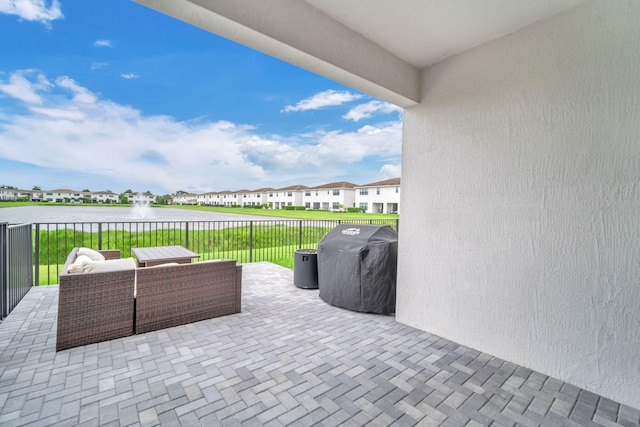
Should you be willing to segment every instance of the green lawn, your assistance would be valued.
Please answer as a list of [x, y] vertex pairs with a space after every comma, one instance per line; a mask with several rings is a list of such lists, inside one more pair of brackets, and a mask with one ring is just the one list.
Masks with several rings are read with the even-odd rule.
[[[323, 220], [386, 219], [395, 219], [400, 218], [398, 214], [356, 213], [345, 213], [314, 210], [295, 210], [273, 209], [237, 208], [187, 205], [151, 205], [155, 208], [169, 208], [206, 211], [213, 212], [231, 213], [249, 215], [276, 217], [294, 219]], [[0, 202], [0, 208], [31, 206], [76, 206], [123, 207], [130, 207], [130, 204], [125, 205], [121, 204], [103, 204], [99, 203], [95, 204], [61, 203], [37, 202]]]
[[[290, 269], [294, 269], [294, 252], [298, 247], [293, 245], [256, 249], [252, 250], [253, 262], [266, 261], [274, 263]], [[234, 259], [241, 263], [248, 263], [250, 259], [250, 255], [249, 250], [235, 250], [231, 251], [219, 251], [207, 253], [200, 253], [200, 259], [195, 262], [214, 259]], [[52, 264], [48, 265], [39, 265], [39, 285], [58, 284], [58, 276], [64, 264]]]
[[41, 202], [24, 202], [4, 201], [0, 201], [0, 208], [22, 207], [27, 206], [64, 206], [85, 207], [89, 207], [93, 206], [98, 207], [131, 207], [133, 204], [106, 203], [63, 203]]
[[183, 205], [169, 205], [160, 207], [195, 210], [200, 210], [212, 212], [218, 212], [251, 215], [277, 217], [293, 219], [324, 220], [382, 219], [395, 219], [399, 218], [399, 214], [384, 214], [362, 213], [345, 213], [311, 210], [303, 210], [265, 209], [242, 208], [218, 207]]

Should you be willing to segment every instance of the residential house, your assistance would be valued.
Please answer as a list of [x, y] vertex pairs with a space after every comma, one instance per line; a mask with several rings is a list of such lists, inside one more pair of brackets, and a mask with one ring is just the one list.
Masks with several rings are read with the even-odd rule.
[[119, 195], [111, 191], [97, 191], [95, 192], [88, 192], [85, 196], [91, 199], [92, 203], [119, 203]]
[[355, 187], [355, 205], [363, 210], [363, 212], [378, 213], [398, 213], [400, 201], [400, 178], [394, 178], [386, 180], [371, 183]]
[[149, 192], [139, 192], [137, 193], [128, 193], [127, 197], [129, 202], [134, 204], [138, 203], [139, 204], [152, 204], [156, 202], [156, 196]]
[[244, 201], [244, 195], [245, 195], [250, 191], [246, 189], [242, 189], [240, 190], [232, 191], [231, 194], [231, 198], [232, 200], [231, 205], [233, 205], [242, 206], [242, 205]]
[[303, 193], [303, 200], [304, 206], [308, 209], [316, 209], [332, 211], [338, 211], [345, 210], [346, 208], [355, 206], [355, 190], [356, 184], [348, 182], [334, 182], [322, 185], [305, 189]]
[[15, 201], [16, 199], [16, 192], [17, 190], [5, 188], [6, 187], [0, 187], [0, 201]]
[[84, 196], [83, 196], [82, 192], [74, 190], [68, 189], [55, 189], [53, 190], [43, 191], [43, 201], [46, 201], [56, 203], [81, 203]]
[[194, 205], [198, 204], [198, 195], [193, 193], [181, 193], [173, 196], [173, 204], [186, 205]]
[[230, 206], [235, 204], [233, 196], [233, 192], [228, 190], [224, 190], [226, 191], [219, 192], [218, 195], [218, 205], [230, 207]]
[[217, 193], [215, 192], [208, 192], [203, 194], [197, 195], [197, 205], [213, 206], [216, 204], [217, 200]]
[[268, 194], [275, 190], [269, 187], [265, 187], [247, 192], [243, 202], [243, 206], [249, 207], [261, 206], [268, 203]]
[[399, 234], [396, 320], [549, 375], [640, 409], [640, 331], [637, 314], [640, 310], [640, 240], [638, 233], [640, 210], [638, 143], [640, 44], [640, 2], [636, 0], [560, 0], [537, 2], [527, 0], [393, 1], [280, 0], [265, 2], [254, 1], [136, 0], [168, 14], [290, 62], [403, 108], [402, 221]]
[[270, 193], [274, 194], [270, 201], [274, 209], [282, 209], [288, 206], [303, 206], [303, 191], [309, 188], [309, 187], [302, 185], [294, 185], [272, 190]]

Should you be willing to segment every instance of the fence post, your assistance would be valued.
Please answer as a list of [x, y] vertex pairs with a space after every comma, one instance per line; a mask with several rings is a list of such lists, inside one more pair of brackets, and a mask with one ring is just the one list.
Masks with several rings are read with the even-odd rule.
[[98, 223], [98, 250], [102, 250], [102, 223]]
[[396, 231], [399, 232], [399, 218], [398, 218], [394, 221], [396, 221]]
[[188, 250], [189, 246], [189, 222], [185, 222], [185, 246]]
[[7, 223], [5, 222], [0, 223], [0, 321], [8, 314], [8, 304], [7, 281], [7, 277], [8, 273], [7, 268]]
[[249, 261], [250, 263], [253, 262], [253, 255], [252, 251], [253, 247], [253, 221], [250, 221], [250, 230], [249, 249]]
[[299, 222], [299, 249], [303, 248], [302, 247], [302, 243], [303, 237], [302, 239], [303, 233], [303, 222], [301, 219]]
[[35, 270], [34, 277], [34, 281], [33, 286], [39, 286], [39, 279], [40, 273], [39, 275], [40, 255], [40, 225], [38, 222], [35, 226], [35, 249], [34, 272]]

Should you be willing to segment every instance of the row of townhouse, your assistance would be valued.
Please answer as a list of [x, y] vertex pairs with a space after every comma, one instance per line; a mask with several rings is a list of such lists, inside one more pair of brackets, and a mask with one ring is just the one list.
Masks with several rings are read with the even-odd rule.
[[[80, 191], [68, 189], [40, 190], [25, 190], [0, 188], [0, 200], [7, 201], [16, 201], [26, 198], [30, 201], [45, 201], [55, 203], [80, 203], [87, 199], [91, 199], [91, 203], [119, 203], [119, 195], [111, 191]], [[129, 193], [128, 198], [130, 203], [154, 203], [157, 197], [146, 191], [145, 193]]]
[[383, 213], [399, 213], [400, 191], [400, 178], [396, 178], [362, 185], [358, 185], [348, 182], [335, 182], [314, 187], [295, 185], [277, 189], [271, 188], [263, 188], [255, 190], [246, 190], [211, 192], [200, 194], [187, 193], [173, 196], [173, 204], [184, 204], [218, 206], [230, 206], [253, 207], [267, 206], [276, 209], [283, 209], [288, 206], [303, 206], [307, 209], [313, 209], [333, 211], [345, 210], [351, 207], [360, 207], [364, 212]]
[[[303, 206], [308, 209], [339, 211], [358, 206], [363, 212], [382, 213], [399, 213], [400, 191], [400, 177], [362, 185], [358, 185], [348, 182], [335, 182], [314, 187], [294, 185], [277, 189], [271, 188], [263, 188], [252, 190], [245, 189], [234, 191], [210, 192], [202, 194], [186, 193], [175, 194], [172, 198], [172, 204], [222, 206], [261, 207], [265, 206], [275, 209], [283, 209], [289, 206]], [[46, 201], [56, 203], [80, 203], [87, 199], [94, 203], [119, 203], [119, 194], [109, 191], [86, 192], [67, 189], [58, 189], [45, 191], [37, 190], [19, 190], [0, 187], [0, 200], [18, 200], [26, 197], [32, 201]], [[127, 194], [129, 203], [151, 204], [156, 202], [156, 196], [148, 192], [132, 192]]]

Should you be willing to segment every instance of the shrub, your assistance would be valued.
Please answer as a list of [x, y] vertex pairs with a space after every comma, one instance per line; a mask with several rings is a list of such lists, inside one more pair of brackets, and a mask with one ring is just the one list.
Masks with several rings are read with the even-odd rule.
[[363, 212], [362, 208], [358, 207], [348, 207], [347, 210], [347, 212], [352, 213], [359, 213]]

